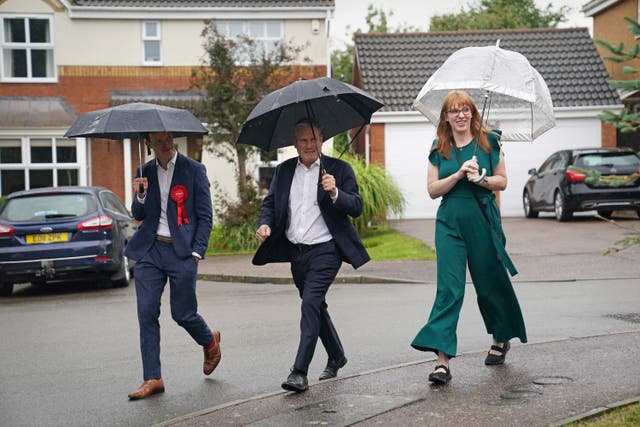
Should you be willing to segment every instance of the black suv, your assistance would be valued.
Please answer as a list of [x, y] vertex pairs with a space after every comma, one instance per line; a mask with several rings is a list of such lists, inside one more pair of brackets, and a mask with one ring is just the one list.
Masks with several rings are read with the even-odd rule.
[[523, 204], [525, 216], [534, 219], [540, 211], [553, 211], [558, 221], [566, 221], [572, 218], [573, 212], [595, 210], [602, 216], [609, 218], [614, 210], [634, 210], [640, 217], [640, 157], [633, 150], [626, 148], [586, 148], [557, 151], [545, 160], [539, 168], [529, 170], [530, 177], [525, 185], [523, 192]]

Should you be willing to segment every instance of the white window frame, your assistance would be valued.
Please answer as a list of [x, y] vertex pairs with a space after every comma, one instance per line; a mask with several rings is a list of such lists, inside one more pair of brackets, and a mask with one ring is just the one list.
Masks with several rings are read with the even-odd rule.
[[[21, 163], [0, 163], [0, 170], [15, 170], [22, 171], [24, 175], [25, 190], [31, 188], [30, 177], [29, 172], [35, 170], [48, 170], [52, 171], [52, 183], [54, 187], [58, 187], [58, 170], [65, 170], [70, 169], [77, 170], [78, 174], [78, 180], [77, 185], [88, 185], [87, 181], [86, 148], [86, 140], [83, 138], [69, 140], [65, 138], [39, 135], [34, 135], [15, 137], [0, 135], [0, 146], [5, 140], [13, 141], [20, 141], [21, 155]], [[31, 159], [31, 140], [51, 140], [52, 159], [52, 163], [34, 163]], [[57, 158], [57, 145], [58, 141], [65, 143], [69, 141], [75, 141], [76, 157], [76, 161], [72, 163], [58, 163]], [[2, 190], [2, 183], [0, 180], [0, 193]], [[1, 196], [5, 196], [8, 194], [0, 194]]]
[[[14, 83], [48, 83], [57, 82], [57, 68], [55, 60], [55, 51], [54, 24], [52, 15], [30, 14], [0, 14], [0, 81]], [[5, 70], [5, 50], [26, 50], [27, 73], [27, 77], [15, 77], [6, 75]], [[33, 72], [31, 58], [31, 50], [44, 50], [50, 52], [51, 62], [50, 66], [52, 75], [45, 77], [33, 77]], [[21, 19], [25, 20], [25, 43], [7, 42], [5, 41], [5, 19]], [[30, 35], [28, 23], [30, 19], [48, 20], [49, 36], [49, 42], [41, 43], [31, 43], [29, 39]]]
[[[242, 35], [244, 36], [249, 37], [257, 43], [261, 43], [262, 45], [263, 52], [266, 52], [270, 43], [284, 41], [284, 22], [280, 20], [219, 20], [215, 22], [218, 33], [226, 38], [235, 38], [235, 36], [231, 37], [229, 29], [231, 24], [242, 24]], [[276, 37], [269, 37], [267, 34], [267, 24], [279, 24], [280, 34]], [[263, 27], [263, 37], [252, 37], [250, 32], [251, 26], [256, 24], [261, 24]], [[237, 62], [240, 63], [247, 62], [246, 59], [241, 58], [237, 58]]]
[[[142, 53], [142, 61], [143, 65], [155, 66], [162, 65], [162, 30], [160, 21], [145, 20], [141, 22]], [[157, 61], [149, 60], [147, 58], [147, 42], [158, 42], [159, 52], [159, 58]], [[146, 34], [147, 24], [154, 24], [156, 27], [157, 33], [155, 36]]]

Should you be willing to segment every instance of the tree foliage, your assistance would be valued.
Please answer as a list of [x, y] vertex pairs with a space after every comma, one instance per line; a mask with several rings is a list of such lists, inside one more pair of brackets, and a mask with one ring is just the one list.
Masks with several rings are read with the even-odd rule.
[[257, 147], [241, 144], [235, 144], [244, 122], [257, 103], [268, 93], [284, 86], [294, 79], [292, 61], [298, 57], [304, 46], [297, 46], [285, 41], [278, 43], [272, 51], [264, 52], [263, 45], [248, 37], [234, 39], [226, 37], [218, 32], [214, 20], [207, 23], [202, 33], [205, 55], [200, 66], [192, 71], [191, 80], [191, 87], [204, 92], [204, 98], [197, 110], [198, 116], [206, 118], [209, 126], [211, 140], [205, 147], [236, 166], [238, 187], [240, 194], [248, 184], [247, 160], [257, 152]]
[[[625, 107], [621, 112], [617, 114], [607, 110], [603, 111], [598, 117], [603, 121], [615, 125], [623, 134], [640, 130], [640, 111], [634, 111]], [[604, 47], [611, 55], [603, 58], [606, 60], [618, 63], [623, 63], [640, 58], [640, 43], [637, 43], [632, 47], [627, 48], [622, 42], [615, 46], [603, 40], [597, 39], [595, 42]], [[610, 83], [615, 87], [624, 91], [632, 92], [640, 90], [640, 77], [637, 77], [639, 71], [630, 66], [623, 66], [623, 73], [636, 77], [628, 80], [610, 80]], [[629, 29], [637, 41], [640, 36], [640, 26], [639, 22], [629, 17], [623, 18], [630, 24]]]
[[[352, 41], [355, 33], [365, 32], [372, 33], [405, 32], [418, 31], [420, 30], [404, 23], [392, 28], [389, 23], [394, 14], [392, 10], [386, 11], [382, 8], [377, 8], [370, 4], [367, 8], [367, 13], [365, 20], [367, 27], [364, 31], [358, 27], [350, 37]], [[343, 49], [336, 49], [331, 52], [331, 59], [332, 77], [337, 80], [351, 84], [352, 82], [353, 61], [355, 50], [354, 43], [347, 43]], [[334, 152], [341, 153], [347, 150], [349, 142], [349, 138], [345, 132], [334, 137]]]
[[565, 15], [571, 10], [565, 5], [555, 10], [550, 2], [544, 9], [539, 9], [535, 4], [534, 0], [481, 0], [465, 8], [463, 6], [458, 13], [435, 15], [431, 17], [429, 27], [430, 31], [450, 31], [473, 30], [504, 29], [539, 28], [553, 28], [567, 19]]
[[[367, 14], [364, 21], [367, 23], [367, 28], [363, 30], [359, 28], [352, 32], [350, 37], [353, 42], [353, 34], [362, 32], [375, 33], [402, 32], [420, 31], [418, 28], [403, 23], [393, 27], [388, 24], [394, 14], [392, 10], [386, 11], [382, 8], [377, 8], [370, 4], [367, 9]], [[354, 50], [354, 43], [349, 43], [342, 49], [335, 50], [331, 52], [332, 77], [338, 80], [348, 83], [352, 83], [352, 74]]]

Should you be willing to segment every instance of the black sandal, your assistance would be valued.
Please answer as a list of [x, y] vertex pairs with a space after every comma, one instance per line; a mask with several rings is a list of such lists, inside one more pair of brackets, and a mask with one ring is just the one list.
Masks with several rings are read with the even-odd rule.
[[[452, 376], [448, 367], [444, 365], [436, 365], [434, 372], [430, 373], [428, 379], [432, 382], [437, 385], [443, 385], [448, 383], [452, 378]], [[446, 372], [438, 372], [437, 373], [438, 369], [442, 369]]]
[[490, 349], [500, 353], [498, 356], [489, 352], [485, 360], [485, 365], [500, 365], [504, 363], [507, 353], [511, 347], [509, 341], [504, 343], [503, 347], [492, 345]]

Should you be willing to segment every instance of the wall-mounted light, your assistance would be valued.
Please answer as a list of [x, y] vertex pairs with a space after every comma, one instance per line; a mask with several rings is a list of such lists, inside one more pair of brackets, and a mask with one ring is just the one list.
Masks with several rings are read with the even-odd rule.
[[316, 35], [319, 34], [320, 30], [320, 21], [317, 19], [313, 19], [311, 24], [312, 30], [312, 34]]

